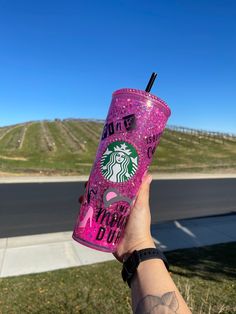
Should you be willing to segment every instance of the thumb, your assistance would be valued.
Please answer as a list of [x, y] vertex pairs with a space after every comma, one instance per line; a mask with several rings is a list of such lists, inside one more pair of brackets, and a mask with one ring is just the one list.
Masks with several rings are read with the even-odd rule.
[[152, 176], [150, 174], [146, 174], [144, 177], [143, 181], [140, 187], [137, 197], [135, 205], [136, 206], [138, 207], [149, 206], [149, 200], [150, 184], [152, 180]]

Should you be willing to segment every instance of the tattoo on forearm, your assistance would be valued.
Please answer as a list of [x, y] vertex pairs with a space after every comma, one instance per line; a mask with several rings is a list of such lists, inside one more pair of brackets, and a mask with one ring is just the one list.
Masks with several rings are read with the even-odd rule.
[[172, 314], [177, 313], [177, 312], [179, 305], [174, 291], [170, 292], [168, 292], [161, 296], [161, 297], [150, 295], [145, 296], [144, 298], [140, 300], [136, 309], [135, 314]]

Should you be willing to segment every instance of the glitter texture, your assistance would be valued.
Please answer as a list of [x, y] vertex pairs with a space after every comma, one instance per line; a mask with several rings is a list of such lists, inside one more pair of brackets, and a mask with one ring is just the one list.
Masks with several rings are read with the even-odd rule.
[[[141, 184], [142, 178], [151, 163], [154, 152], [159, 143], [161, 135], [165, 127], [167, 120], [170, 115], [170, 110], [164, 101], [153, 95], [144, 91], [126, 88], [114, 92], [98, 150], [96, 156], [86, 189], [85, 199], [81, 206], [79, 215], [73, 233], [73, 238], [80, 243], [95, 249], [106, 252], [114, 252], [122, 237], [124, 230], [130, 211], [130, 203], [123, 201], [115, 201], [107, 209], [103, 202], [103, 194], [109, 189], [115, 189], [122, 197], [133, 200], [136, 195]], [[125, 143], [131, 145], [138, 154], [138, 158], [132, 157], [130, 151]], [[105, 157], [111, 160], [101, 170], [101, 159]], [[104, 175], [105, 171], [109, 171], [113, 171], [113, 181], [108, 181], [109, 175]], [[121, 179], [114, 183], [115, 173], [120, 178], [126, 176], [125, 179]], [[130, 176], [132, 169], [135, 166], [135, 174]], [[114, 147], [115, 153], [107, 147]], [[97, 193], [89, 194], [92, 189]], [[119, 146], [115, 146], [115, 142], [119, 142]], [[112, 165], [112, 158], [116, 164]], [[126, 161], [126, 167], [121, 165], [125, 164], [124, 158]], [[120, 144], [124, 142], [123, 146]]]

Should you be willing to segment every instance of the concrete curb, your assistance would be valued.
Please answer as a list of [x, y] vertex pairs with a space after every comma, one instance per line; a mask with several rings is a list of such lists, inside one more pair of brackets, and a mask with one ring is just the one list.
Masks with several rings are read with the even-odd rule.
[[[80, 176], [9, 176], [3, 175], [5, 176], [0, 176], [0, 184], [5, 183], [40, 183], [61, 182], [76, 182], [87, 181], [89, 177], [88, 175]], [[219, 174], [215, 173], [175, 173], [165, 174], [157, 173], [152, 174], [154, 180], [167, 180], [202, 179], [219, 179], [232, 178], [236, 178], [236, 173], [230, 173], [226, 174], [220, 173]]]
[[[91, 264], [115, 259], [112, 254], [97, 251], [81, 245], [71, 239], [72, 231], [64, 232], [15, 237], [9, 238], [0, 238], [0, 278], [33, 273], [37, 273], [59, 269], [78, 266]], [[169, 251], [184, 248], [198, 247], [220, 243], [236, 242], [236, 214], [233, 215], [217, 216], [204, 218], [177, 220], [169, 222], [160, 223], [156, 225], [152, 225], [152, 235], [155, 242], [161, 247], [163, 251]]]

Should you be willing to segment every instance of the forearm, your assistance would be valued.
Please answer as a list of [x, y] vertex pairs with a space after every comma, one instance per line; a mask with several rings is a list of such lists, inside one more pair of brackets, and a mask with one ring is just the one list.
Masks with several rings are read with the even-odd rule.
[[169, 314], [174, 313], [185, 314], [189, 314], [191, 313], [169, 274], [162, 260], [158, 259], [152, 259], [141, 262], [137, 269], [136, 273], [133, 278], [131, 282], [132, 298], [132, 306], [134, 314], [143, 314], [147, 313], [154, 314]]

